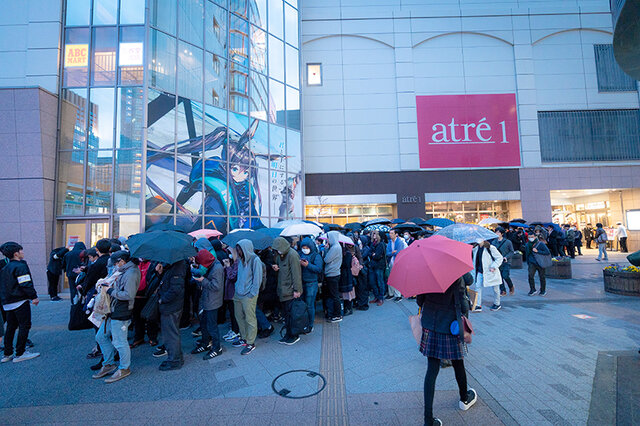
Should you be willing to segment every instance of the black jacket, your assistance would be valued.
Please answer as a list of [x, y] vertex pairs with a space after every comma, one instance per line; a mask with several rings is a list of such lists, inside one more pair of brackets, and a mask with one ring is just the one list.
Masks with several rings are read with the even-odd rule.
[[[458, 292], [458, 295], [461, 307], [461, 314], [467, 316], [469, 309], [469, 305], [465, 297], [465, 278], [462, 277], [455, 282], [443, 293], [426, 293], [417, 296], [416, 301], [422, 308], [422, 315], [421, 322], [424, 329], [444, 334], [451, 334], [451, 323], [458, 320], [456, 311], [455, 296], [454, 292]], [[469, 275], [468, 279], [473, 277]]]
[[[50, 254], [49, 262], [46, 270], [54, 275], [61, 275], [63, 271], [63, 257], [69, 250], [65, 247], [58, 247], [60, 248], [53, 249]], [[58, 258], [54, 258], [55, 255]]]
[[92, 264], [87, 267], [86, 277], [81, 284], [82, 288], [81, 292], [86, 295], [88, 290], [94, 288], [96, 284], [99, 279], [107, 277], [108, 274], [107, 265], [110, 256], [105, 254], [101, 256]]
[[383, 242], [379, 242], [374, 245], [372, 241], [371, 245], [371, 249], [370, 262], [369, 266], [373, 269], [380, 269], [384, 270], [386, 267], [386, 246]]
[[185, 289], [186, 282], [190, 279], [190, 269], [186, 261], [182, 260], [171, 265], [164, 271], [158, 292], [160, 304], [159, 309], [161, 314], [170, 314], [175, 313], [183, 309]]
[[65, 254], [63, 258], [63, 267], [68, 277], [72, 277], [74, 282], [77, 274], [72, 270], [80, 266], [81, 266], [82, 262], [80, 258], [80, 254], [83, 250], [87, 250], [85, 244], [81, 242], [76, 242], [72, 250]]
[[341, 272], [339, 284], [339, 291], [343, 293], [347, 293], [353, 290], [353, 277], [351, 269], [352, 262], [353, 256], [349, 251], [344, 251], [342, 263], [340, 272]]
[[28, 300], [32, 300], [38, 297], [34, 287], [31, 274], [27, 263], [24, 261], [11, 260], [4, 266], [0, 272], [0, 303], [7, 304]]

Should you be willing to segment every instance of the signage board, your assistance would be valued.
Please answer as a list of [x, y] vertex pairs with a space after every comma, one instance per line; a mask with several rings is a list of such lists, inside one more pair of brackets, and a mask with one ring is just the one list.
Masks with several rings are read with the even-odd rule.
[[122, 42], [119, 46], [119, 66], [136, 66], [143, 65], [143, 42]]
[[89, 53], [88, 44], [66, 44], [65, 47], [65, 54], [64, 65], [66, 68], [77, 67], [87, 67], [88, 65]]
[[480, 94], [476, 95], [450, 95], [416, 96], [420, 168], [475, 168], [498, 167], [517, 167], [521, 165], [516, 101], [515, 94]]

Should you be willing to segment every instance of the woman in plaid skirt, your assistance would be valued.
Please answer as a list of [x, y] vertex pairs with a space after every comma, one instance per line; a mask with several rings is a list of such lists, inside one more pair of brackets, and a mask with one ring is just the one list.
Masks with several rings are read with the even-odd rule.
[[424, 385], [424, 424], [428, 426], [433, 425], [442, 425], [442, 420], [433, 417], [433, 403], [436, 379], [439, 372], [441, 360], [451, 360], [460, 392], [459, 408], [465, 412], [477, 401], [477, 395], [475, 391], [467, 387], [467, 382], [463, 359], [464, 353], [462, 336], [452, 334], [452, 323], [459, 324], [456, 306], [456, 299], [460, 300], [460, 310], [462, 315], [468, 316], [469, 306], [468, 301], [465, 297], [465, 286], [473, 283], [472, 275], [468, 273], [456, 281], [443, 293], [426, 293], [417, 296], [416, 301], [422, 309], [421, 321], [423, 330], [420, 346], [420, 352], [428, 358], [428, 365]]

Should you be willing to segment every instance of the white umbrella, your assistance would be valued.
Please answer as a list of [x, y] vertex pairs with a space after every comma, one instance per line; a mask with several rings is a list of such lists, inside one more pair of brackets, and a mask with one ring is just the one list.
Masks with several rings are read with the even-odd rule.
[[314, 224], [313, 223], [303, 223], [293, 224], [288, 226], [281, 232], [280, 236], [289, 236], [312, 235], [317, 236], [322, 232], [321, 228]]
[[478, 222], [478, 225], [488, 225], [501, 223], [505, 222], [492, 217], [488, 217]]
[[339, 234], [338, 241], [345, 244], [351, 245], [355, 245], [352, 239], [349, 237], [343, 234]]
[[277, 223], [272, 226], [274, 228], [279, 228], [283, 229], [286, 228], [291, 225], [297, 224], [308, 223], [303, 220], [299, 219], [290, 219], [288, 220], [284, 220]]

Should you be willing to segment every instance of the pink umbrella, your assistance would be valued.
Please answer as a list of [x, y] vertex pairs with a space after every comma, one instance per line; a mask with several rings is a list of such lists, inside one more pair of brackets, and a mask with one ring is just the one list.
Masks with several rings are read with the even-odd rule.
[[426, 239], [418, 240], [397, 254], [389, 278], [388, 283], [402, 293], [405, 297], [409, 297], [424, 293], [443, 293], [450, 287], [452, 283], [466, 273], [473, 269], [472, 249], [470, 245], [436, 235]]
[[211, 229], [199, 229], [201, 230], [194, 231], [188, 234], [195, 238], [204, 238], [217, 237], [223, 235], [220, 231], [215, 230]]

